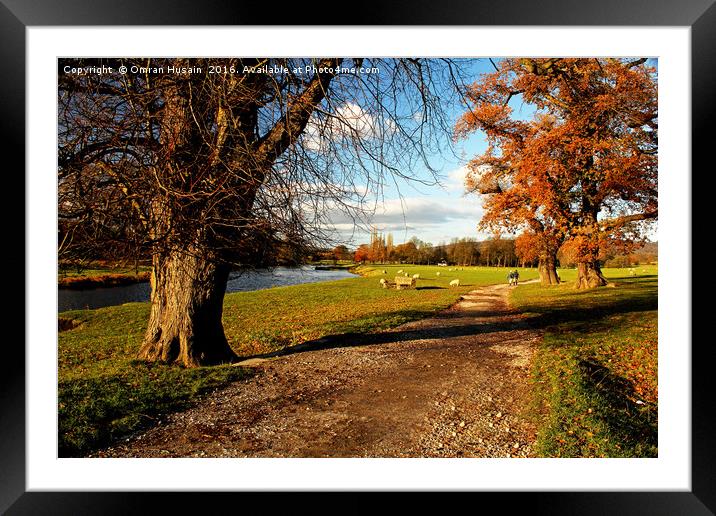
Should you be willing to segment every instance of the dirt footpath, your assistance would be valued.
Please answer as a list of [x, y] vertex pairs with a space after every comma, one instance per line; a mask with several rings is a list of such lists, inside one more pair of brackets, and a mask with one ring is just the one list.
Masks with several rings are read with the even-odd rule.
[[535, 430], [522, 413], [529, 402], [529, 363], [540, 333], [527, 327], [521, 315], [511, 311], [507, 303], [508, 285], [476, 288], [450, 309], [432, 317], [371, 336], [346, 336], [301, 347], [276, 358], [251, 361], [258, 373], [250, 379], [209, 394], [194, 408], [167, 416], [160, 425], [111, 448], [92, 454], [101, 457], [524, 457], [531, 456]]

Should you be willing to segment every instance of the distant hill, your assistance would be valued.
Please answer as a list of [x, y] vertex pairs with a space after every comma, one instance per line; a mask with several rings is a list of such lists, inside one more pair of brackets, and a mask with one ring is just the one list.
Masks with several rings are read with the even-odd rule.
[[640, 251], [648, 252], [652, 253], [657, 254], [658, 250], [658, 242], [649, 242], [644, 245], [644, 246]]
[[639, 257], [647, 257], [651, 259], [649, 261], [658, 261], [658, 242], [649, 242], [639, 249], [634, 252], [633, 254]]
[[636, 250], [632, 253], [628, 255], [621, 255], [615, 256], [605, 262], [605, 266], [610, 267], [623, 267], [641, 264], [649, 264], [658, 262], [658, 242], [648, 242], [642, 247]]

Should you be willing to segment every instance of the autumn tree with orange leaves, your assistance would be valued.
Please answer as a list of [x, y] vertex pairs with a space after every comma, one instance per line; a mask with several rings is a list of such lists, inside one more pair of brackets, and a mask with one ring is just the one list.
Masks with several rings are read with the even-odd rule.
[[[465, 91], [469, 109], [456, 124], [456, 137], [462, 137], [476, 130], [485, 131], [489, 145], [487, 151], [470, 162], [466, 187], [484, 196], [485, 215], [481, 227], [510, 231], [527, 230], [538, 249], [542, 284], [558, 282], [555, 267], [557, 249], [563, 246], [578, 265], [577, 288], [589, 288], [607, 284], [600, 268], [600, 255], [607, 246], [630, 247], [643, 241], [649, 223], [657, 218], [657, 175], [658, 122], [656, 70], [643, 59], [560, 58], [540, 59], [512, 58], [495, 65], [495, 71], [484, 75]], [[535, 116], [527, 121], [514, 118], [510, 101], [514, 98], [535, 107]]]
[[527, 264], [532, 264], [538, 261], [540, 257], [540, 250], [543, 244], [540, 238], [540, 235], [530, 230], [526, 230], [519, 234], [515, 240], [514, 244], [515, 248], [515, 254], [522, 264], [523, 268]]

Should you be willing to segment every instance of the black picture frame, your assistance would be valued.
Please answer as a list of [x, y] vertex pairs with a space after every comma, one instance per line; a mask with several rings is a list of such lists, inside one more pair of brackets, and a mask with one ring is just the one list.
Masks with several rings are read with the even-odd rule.
[[[230, 2], [223, 0], [203, 0], [200, 4], [191, 0], [102, 0], [0, 0], [0, 64], [6, 73], [0, 81], [1, 145], [6, 180], [15, 179], [14, 192], [25, 192], [24, 175], [16, 172], [25, 169], [25, 29], [30, 26], [199, 25], [371, 25], [630, 26], [687, 26], [691, 28], [692, 92], [692, 164], [708, 164], [707, 156], [716, 138], [712, 117], [716, 114], [716, 0], [610, 0], [571, 2], [564, 0], [505, 0], [486, 2], [463, 0], [437, 3], [429, 1], [361, 2], [341, 14], [335, 3], [322, 7], [316, 3], [297, 3], [272, 9], [260, 2]], [[221, 505], [247, 502], [247, 493], [134, 493], [26, 492], [25, 439], [25, 356], [23, 348], [5, 339], [5, 366], [0, 378], [0, 510], [9, 514], [126, 514], [149, 512], [151, 502], [161, 503], [163, 512], [188, 512], [201, 505], [203, 512], [225, 512]], [[709, 371], [715, 355], [708, 339], [673, 344], [691, 346], [692, 366], [692, 490], [688, 492], [572, 492], [476, 493], [484, 502], [488, 497], [511, 510], [519, 507], [533, 514], [714, 514], [716, 510], [716, 456], [713, 437], [716, 433], [711, 410], [715, 376]], [[17, 223], [17, 208], [4, 205], [5, 220], [14, 220], [18, 238], [14, 242], [27, 241], [23, 225]], [[8, 265], [15, 271], [26, 271], [24, 250], [9, 257]], [[13, 169], [7, 164], [11, 156], [20, 158]]]

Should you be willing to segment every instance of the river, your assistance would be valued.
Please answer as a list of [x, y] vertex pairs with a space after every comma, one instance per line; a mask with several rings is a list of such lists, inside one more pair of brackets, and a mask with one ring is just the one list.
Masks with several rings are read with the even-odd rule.
[[[294, 268], [280, 267], [270, 270], [260, 270], [231, 273], [227, 286], [227, 293], [260, 290], [274, 287], [323, 282], [355, 277], [355, 275], [345, 270], [316, 270], [312, 265]], [[130, 302], [140, 302], [149, 301], [150, 289], [148, 281], [124, 286], [76, 290], [64, 289], [58, 289], [58, 312], [79, 309], [92, 309], [122, 304]]]

